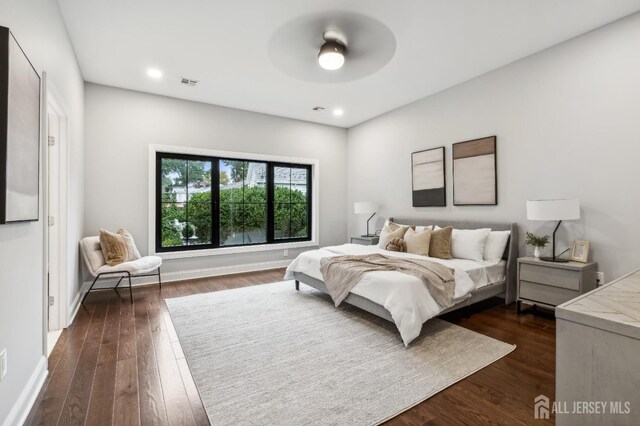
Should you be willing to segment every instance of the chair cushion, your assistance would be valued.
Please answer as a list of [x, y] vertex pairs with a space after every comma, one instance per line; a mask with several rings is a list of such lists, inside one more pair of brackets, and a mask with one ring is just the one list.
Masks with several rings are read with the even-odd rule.
[[158, 256], [146, 256], [135, 260], [127, 262], [124, 262], [114, 266], [104, 264], [96, 270], [96, 274], [126, 272], [132, 273], [132, 275], [148, 273], [154, 271], [162, 265], [162, 258]]
[[98, 236], [91, 236], [82, 239], [80, 244], [82, 253], [87, 267], [89, 271], [93, 276], [97, 275], [97, 271], [101, 266], [105, 265], [104, 259]]

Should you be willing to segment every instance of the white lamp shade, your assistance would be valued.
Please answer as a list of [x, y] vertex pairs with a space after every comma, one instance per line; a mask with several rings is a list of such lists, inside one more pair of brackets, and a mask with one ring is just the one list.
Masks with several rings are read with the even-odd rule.
[[372, 214], [377, 212], [378, 207], [377, 203], [371, 202], [355, 202], [354, 205], [354, 213], [357, 214]]
[[578, 199], [558, 199], [554, 200], [535, 200], [527, 201], [527, 219], [537, 221], [568, 220], [575, 220], [580, 219], [580, 204]]

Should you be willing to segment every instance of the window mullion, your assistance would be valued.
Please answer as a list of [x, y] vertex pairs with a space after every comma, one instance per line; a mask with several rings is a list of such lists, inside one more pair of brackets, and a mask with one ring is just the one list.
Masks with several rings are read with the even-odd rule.
[[311, 174], [312, 170], [311, 166], [307, 166], [307, 183], [306, 181], [307, 189], [307, 206], [306, 204], [307, 212], [307, 238], [312, 239], [313, 225], [312, 220], [312, 178]]
[[211, 218], [212, 240], [212, 244], [214, 248], [218, 248], [220, 244], [220, 184], [219, 159], [214, 157], [209, 159], [211, 162], [211, 210], [212, 214]]
[[275, 168], [273, 163], [267, 162], [266, 184], [267, 194], [267, 242], [272, 244], [275, 240], [275, 185], [274, 172]]
[[293, 170], [290, 166], [289, 169], [289, 178], [290, 176], [289, 185], [289, 203], [288, 207], [289, 215], [289, 230], [288, 237], [289, 239], [293, 238], [292, 231], [292, 215], [293, 211], [292, 206], [292, 192]]
[[155, 244], [156, 248], [156, 252], [161, 251], [162, 245], [162, 229], [163, 225], [162, 210], [162, 165], [162, 155], [156, 155], [156, 228], [155, 232], [156, 238]]
[[189, 233], [190, 235], [189, 228], [189, 160], [186, 160], [185, 163], [186, 178], [185, 187], [186, 200], [185, 201], [185, 229], [183, 229], [183, 236], [185, 235], [184, 232], [186, 229], [186, 246], [189, 246]]

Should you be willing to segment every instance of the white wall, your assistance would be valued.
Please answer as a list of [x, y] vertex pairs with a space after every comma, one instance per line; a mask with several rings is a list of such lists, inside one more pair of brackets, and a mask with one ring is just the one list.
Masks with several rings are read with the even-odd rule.
[[[42, 221], [19, 224], [0, 225], [0, 349], [8, 348], [8, 374], [0, 384], [0, 424], [3, 424], [43, 356], [43, 225]], [[77, 241], [82, 229], [82, 165], [83, 111], [83, 80], [61, 16], [55, 0], [3, 0], [0, 4], [0, 25], [10, 28], [38, 72], [46, 71], [50, 82], [54, 85], [68, 108], [71, 144], [70, 213], [69, 240]], [[69, 265], [73, 286], [77, 285], [77, 245], [70, 248]], [[41, 194], [44, 183], [42, 179]]]
[[[346, 234], [346, 130], [334, 127], [142, 93], [87, 83], [85, 87], [86, 121], [85, 172], [85, 235], [97, 235], [100, 228], [115, 229], [125, 227], [133, 234], [141, 253], [148, 253], [148, 192], [154, 188], [148, 188], [148, 145], [158, 144], [318, 159], [320, 172], [320, 204], [319, 241], [321, 245], [344, 243]], [[282, 250], [266, 252], [164, 260], [163, 275], [173, 279], [186, 276], [184, 272], [202, 270], [211, 271], [236, 265], [259, 264], [285, 260]], [[290, 250], [288, 258], [293, 259], [302, 249]]]
[[[551, 235], [554, 224], [526, 221], [526, 199], [577, 197], [582, 201], [582, 220], [564, 223], [559, 233], [559, 247], [562, 251], [575, 239], [591, 240], [593, 257], [608, 280], [640, 267], [639, 228], [640, 196], [636, 187], [639, 181], [640, 131], [640, 13], [622, 20], [359, 125], [348, 130], [348, 201], [374, 200], [382, 204], [378, 228], [383, 217], [394, 216], [513, 221], [519, 223], [522, 233], [528, 230]], [[451, 143], [497, 134], [498, 182], [498, 207], [452, 207]], [[412, 208], [410, 152], [445, 145], [447, 158], [447, 208]], [[350, 233], [356, 234], [364, 231], [364, 220], [350, 213]]]

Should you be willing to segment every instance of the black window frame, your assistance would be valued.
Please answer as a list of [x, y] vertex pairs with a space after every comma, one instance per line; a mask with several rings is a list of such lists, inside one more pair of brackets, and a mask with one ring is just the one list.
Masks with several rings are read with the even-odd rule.
[[[157, 151], [156, 156], [156, 172], [155, 179], [156, 183], [155, 230], [155, 249], [157, 253], [162, 253], [248, 247], [311, 241], [313, 234], [314, 225], [312, 221], [313, 204], [312, 165], [256, 159], [236, 158], [225, 156], [209, 156], [163, 152]], [[167, 247], [162, 247], [162, 159], [172, 159], [194, 161], [203, 161], [211, 163], [211, 209], [212, 215], [211, 244], [190, 245]], [[265, 163], [267, 168], [266, 173], [266, 219], [266, 242], [245, 244], [225, 245], [220, 245], [220, 161], [235, 161]], [[275, 190], [274, 173], [275, 167], [306, 169], [307, 181], [307, 236], [295, 238], [275, 238], [275, 207], [274, 196]], [[186, 203], [190, 202], [187, 197]]]

